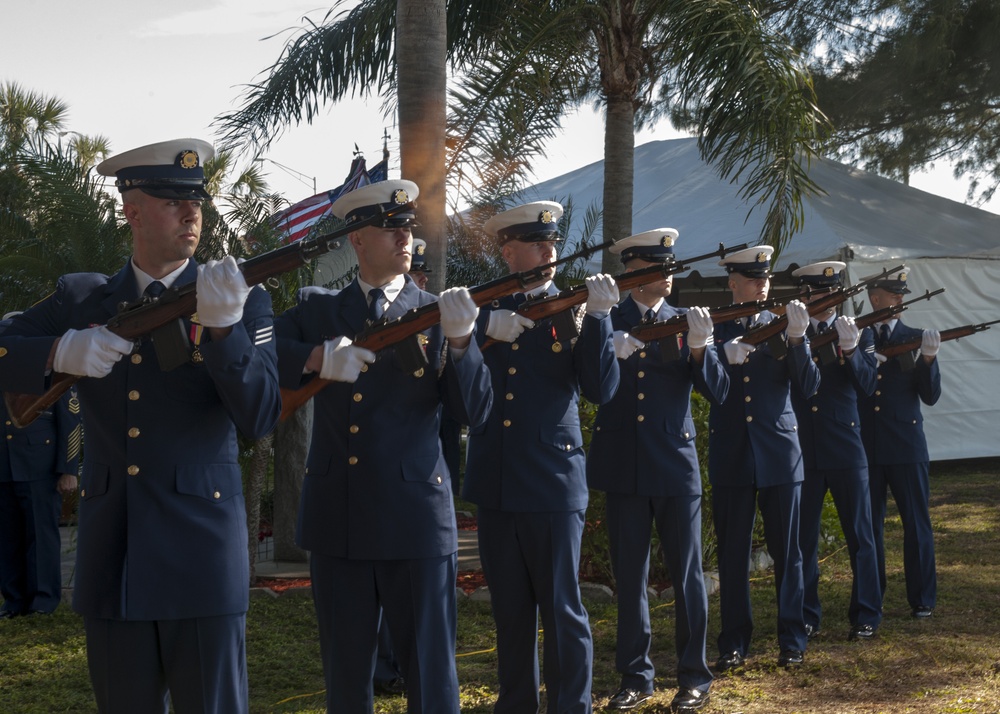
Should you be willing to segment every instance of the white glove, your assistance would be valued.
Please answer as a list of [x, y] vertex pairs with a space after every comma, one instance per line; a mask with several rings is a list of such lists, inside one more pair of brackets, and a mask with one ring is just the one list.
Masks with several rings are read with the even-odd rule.
[[54, 357], [53, 368], [56, 372], [80, 376], [100, 378], [107, 376], [121, 357], [130, 353], [134, 347], [133, 343], [113, 333], [103, 325], [82, 330], [70, 329], [59, 339]]
[[940, 335], [939, 331], [931, 329], [923, 330], [920, 352], [922, 356], [932, 358], [936, 356], [940, 347]]
[[611, 276], [601, 273], [585, 278], [585, 284], [588, 290], [588, 294], [586, 311], [588, 315], [600, 318], [607, 316], [612, 308], [619, 302], [620, 296], [618, 287]]
[[514, 342], [526, 328], [534, 328], [534, 322], [528, 318], [518, 313], [507, 310], [494, 310], [489, 313], [489, 318], [486, 330], [486, 335], [495, 340], [506, 342]]
[[320, 371], [320, 377], [327, 380], [351, 383], [355, 382], [366, 364], [372, 364], [375, 360], [375, 353], [365, 348], [355, 346], [348, 338], [342, 336], [332, 340], [325, 341], [323, 346], [324, 350], [322, 367]]
[[842, 351], [849, 352], [857, 348], [860, 337], [860, 332], [855, 323], [854, 318], [847, 316], [840, 316], [835, 320], [834, 325], [837, 332], [839, 345]]
[[232, 326], [241, 320], [243, 315], [243, 307], [250, 290], [233, 256], [226, 256], [220, 261], [211, 260], [204, 264], [198, 266], [196, 289], [197, 297], [197, 313], [199, 323], [206, 327], [222, 328]]
[[809, 324], [809, 315], [806, 307], [800, 300], [793, 300], [786, 305], [786, 315], [787, 321], [786, 336], [793, 339], [804, 337]]
[[625, 331], [617, 330], [613, 333], [614, 350], [618, 359], [625, 360], [638, 349], [645, 347], [644, 343]]
[[888, 361], [888, 358], [876, 351], [874, 354], [877, 364], [877, 368]]
[[732, 365], [736, 365], [744, 363], [749, 355], [757, 348], [753, 345], [742, 343], [742, 337], [737, 337], [723, 345], [727, 360]]
[[713, 342], [713, 321], [708, 309], [701, 307], [691, 307], [687, 313], [688, 328], [688, 344], [690, 350], [706, 347]]
[[446, 290], [442, 293], [438, 302], [441, 318], [441, 325], [444, 336], [451, 340], [468, 336], [473, 330], [479, 310], [466, 287], [455, 287]]

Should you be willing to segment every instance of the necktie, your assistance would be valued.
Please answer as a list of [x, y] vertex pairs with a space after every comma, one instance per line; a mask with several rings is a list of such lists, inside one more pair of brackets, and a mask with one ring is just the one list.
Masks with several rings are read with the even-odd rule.
[[882, 344], [888, 343], [890, 336], [890, 330], [888, 324], [883, 324], [880, 328], [880, 336]]
[[654, 312], [652, 308], [648, 308], [645, 313], [643, 318], [643, 322], [648, 323], [654, 322], [656, 317]]
[[369, 298], [368, 315], [368, 319], [374, 322], [380, 319], [384, 313], [382, 303], [384, 296], [384, 292], [379, 288], [372, 288], [368, 294]]
[[513, 297], [515, 305], [515, 308], [520, 306], [527, 300], [527, 296], [523, 293], [514, 293]]
[[818, 323], [817, 330], [817, 334], [822, 334], [827, 330], [828, 324], [825, 320]]
[[158, 298], [166, 289], [164, 285], [159, 280], [155, 280], [146, 287], [143, 295], [152, 298]]

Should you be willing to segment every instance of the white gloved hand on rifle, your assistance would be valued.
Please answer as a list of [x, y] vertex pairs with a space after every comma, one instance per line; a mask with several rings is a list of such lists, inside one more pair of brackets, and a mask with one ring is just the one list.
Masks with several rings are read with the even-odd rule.
[[728, 362], [732, 365], [738, 365], [744, 363], [749, 355], [757, 348], [753, 345], [742, 343], [742, 337], [737, 337], [722, 345]]
[[615, 352], [618, 359], [625, 360], [637, 350], [646, 347], [644, 343], [625, 331], [618, 330], [613, 332], [613, 340]]
[[843, 352], [850, 352], [856, 348], [859, 342], [860, 336], [860, 332], [856, 325], [854, 318], [849, 316], [840, 316], [835, 320], [834, 325], [837, 332], [839, 346]]
[[454, 287], [444, 291], [441, 295], [438, 303], [441, 317], [441, 326], [444, 336], [450, 340], [454, 340], [466, 337], [472, 333], [480, 310], [473, 300], [467, 288], [463, 287]]
[[796, 339], [803, 338], [809, 325], [809, 315], [808, 310], [804, 304], [798, 300], [791, 300], [786, 307], [786, 315], [787, 321], [786, 336], [791, 339]]
[[232, 256], [225, 256], [222, 261], [211, 260], [198, 267], [196, 287], [198, 321], [202, 326], [212, 328], [224, 328], [234, 325], [242, 320], [244, 305], [250, 290], [236, 261]]
[[710, 313], [708, 309], [703, 307], [691, 307], [687, 313], [688, 331], [688, 343], [689, 349], [697, 349], [706, 347], [713, 343], [713, 321]]
[[327, 340], [323, 345], [323, 360], [321, 369], [319, 374], [322, 379], [341, 382], [354, 383], [366, 365], [375, 362], [375, 353], [365, 348], [355, 346], [351, 340], [346, 337], [342, 336], [335, 339]]
[[619, 289], [612, 276], [601, 273], [585, 278], [585, 284], [588, 290], [588, 295], [586, 305], [586, 313], [591, 316], [602, 318], [608, 315], [611, 309], [619, 302], [620, 296]]
[[494, 340], [506, 342], [514, 342], [525, 329], [534, 328], [534, 322], [526, 317], [510, 310], [497, 309], [490, 312], [486, 331], [486, 335]]
[[939, 350], [941, 341], [939, 330], [928, 329], [923, 331], [920, 349], [920, 354], [925, 357], [930, 358], [934, 358], [937, 354]]
[[133, 350], [134, 344], [113, 333], [103, 325], [80, 330], [69, 329], [58, 341], [54, 357], [53, 368], [55, 372], [87, 377], [101, 378], [107, 376], [118, 361]]

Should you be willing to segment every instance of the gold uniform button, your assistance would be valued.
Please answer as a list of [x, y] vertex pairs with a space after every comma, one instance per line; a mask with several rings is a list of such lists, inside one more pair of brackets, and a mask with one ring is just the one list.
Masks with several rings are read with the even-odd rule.
[[817, 356], [812, 358], [814, 362], [818, 364], [819, 362], [819, 357]]
[[637, 417], [637, 421], [641, 423], [642, 422], [644, 422], [644, 415], [640, 415]]
[[47, 445], [52, 443], [50, 439], [46, 439], [44, 443]]
[[6, 426], [11, 426], [12, 424], [12, 422], [10, 420], [6, 420], [5, 423]]
[[508, 392], [505, 396], [505, 398], [507, 401], [511, 401], [514, 399], [514, 395], [513, 394]]
[[441, 476], [440, 475], [436, 475], [436, 482], [439, 484], [441, 484], [443, 480]]
[[687, 439], [691, 438], [690, 437], [689, 431], [684, 433], [684, 438]]
[[753, 421], [753, 417], [751, 416], [747, 416], [746, 419], [747, 423], [749, 423]]
[[749, 383], [750, 381], [750, 377], [748, 376], [744, 376], [743, 378], [743, 382], [745, 383]]
[[87, 490], [83, 489], [80, 494], [81, 498], [85, 498], [86, 496], [86, 491]]
[[748, 395], [745, 398], [745, 402], [748, 403], [749, 403], [752, 401], [752, 397]]
[[368, 371], [369, 364], [364, 364], [361, 369], [360, 371], [363, 373]]
[[138, 474], [140, 470], [138, 466], [136, 465], [130, 465], [127, 470], [128, 474], [133, 476]]
[[138, 400], [140, 398], [140, 394], [138, 390], [131, 390], [128, 394], [128, 396], [129, 400], [134, 401]]
[[359, 431], [359, 427], [356, 425], [351, 425], [349, 429], [350, 433], [353, 434], [357, 434]]
[[645, 396], [644, 393], [638, 393], [637, 398], [639, 400], [644, 400]]
[[351, 456], [348, 461], [350, 465], [356, 465], [358, 462], [358, 458], [354, 456]]
[[855, 427], [856, 425], [857, 424], [853, 421], [849, 423], [851, 427]]
[[512, 343], [511, 348], [513, 351], [517, 351], [519, 348], [519, 347], [518, 343], [514, 342], [516, 343]]
[[7, 349], [5, 348], [0, 347], [0, 357], [2, 357], [6, 355], [7, 353]]
[[133, 364], [137, 365], [141, 363], [142, 361], [142, 357], [140, 354], [136, 353], [132, 354], [130, 359], [132, 363]]
[[815, 413], [816, 412], [818, 412], [818, 406], [815, 406], [815, 405], [811, 407], [811, 411]]
[[136, 438], [140, 435], [140, 431], [137, 427], [133, 427], [128, 430], [128, 436], [132, 438]]
[[917, 424], [917, 420], [914, 419], [912, 422], [913, 425]]
[[640, 358], [644, 358], [646, 357], [646, 353], [645, 351], [641, 351], [639, 354]]
[[881, 392], [880, 390], [876, 390], [874, 394], [876, 396], [881, 396]]
[[13, 436], [9, 434], [6, 436], [7, 440], [12, 440], [13, 438]]
[[353, 396], [353, 401], [357, 403], [358, 402], [362, 401], [363, 397], [364, 396], [360, 393], [355, 393]]
[[639, 379], [640, 378], [644, 378], [645, 376], [645, 372], [640, 370], [637, 375]]
[[880, 407], [879, 406], [875, 406], [874, 410], [875, 412], [879, 412], [880, 411]]
[[510, 427], [511, 425], [511, 421], [508, 419], [503, 421], [503, 426], [506, 427]]
[[215, 491], [213, 494], [214, 499], [218, 500], [219, 499], [221, 498], [221, 494], [219, 491]]
[[880, 374], [877, 375], [877, 380], [881, 380], [883, 376]]
[[508, 374], [514, 376], [517, 372], [517, 371], [516, 367], [510, 367], [508, 370]]

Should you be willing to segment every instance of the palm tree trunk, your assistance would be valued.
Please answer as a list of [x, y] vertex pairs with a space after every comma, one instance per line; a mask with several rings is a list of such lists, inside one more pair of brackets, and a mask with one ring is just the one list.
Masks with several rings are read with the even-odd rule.
[[432, 292], [440, 292], [445, 286], [446, 226], [445, 175], [446, 69], [446, 0], [398, 0], [396, 18], [396, 54], [401, 167], [402, 176], [417, 183], [420, 189], [418, 213], [421, 226], [416, 233], [428, 243], [427, 265], [431, 269], [428, 289]]
[[[634, 107], [631, 98], [619, 95], [607, 97], [605, 139], [603, 205], [602, 228], [603, 239], [619, 240], [632, 234], [634, 158]], [[602, 272], [613, 274], [620, 271], [620, 264], [615, 256], [605, 250], [602, 260]]]
[[267, 469], [271, 459], [271, 450], [273, 439], [273, 433], [254, 442], [252, 455], [248, 465], [246, 503], [248, 539], [249, 573], [249, 586], [256, 584], [256, 565], [259, 540], [262, 492], [266, 478]]

